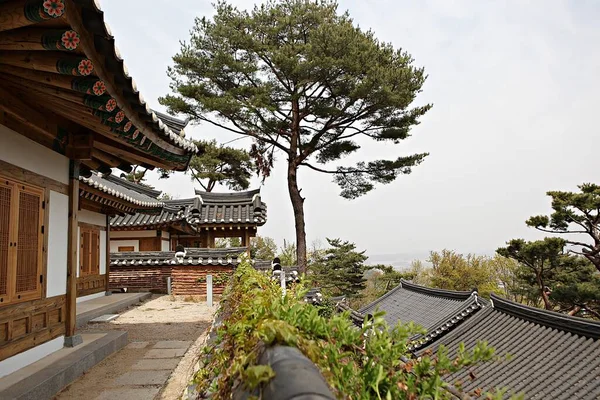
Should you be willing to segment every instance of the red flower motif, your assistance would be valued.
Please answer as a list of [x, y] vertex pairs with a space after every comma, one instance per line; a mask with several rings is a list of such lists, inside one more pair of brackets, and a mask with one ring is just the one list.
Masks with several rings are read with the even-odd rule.
[[105, 107], [106, 111], [110, 112], [114, 111], [117, 106], [117, 103], [115, 99], [111, 98], [106, 104]]
[[73, 50], [77, 48], [80, 42], [80, 39], [78, 33], [72, 30], [70, 30], [63, 33], [61, 40], [63, 47], [69, 50]]
[[78, 67], [78, 71], [81, 75], [86, 76], [91, 74], [93, 70], [93, 65], [91, 60], [87, 59], [83, 59], [79, 62]]
[[102, 95], [105, 93], [106, 89], [106, 87], [103, 81], [99, 80], [100, 81], [95, 82], [92, 89], [94, 94], [98, 96]]
[[[131, 129], [132, 125], [131, 121], [129, 121], [125, 124], [124, 129], [124, 131], [127, 132]], [[135, 140], [135, 137], [134, 138]]]
[[54, 18], [57, 18], [63, 15], [65, 6], [64, 5], [63, 0], [45, 0], [43, 4], [44, 10], [48, 15]]
[[115, 116], [115, 121], [116, 123], [120, 123], [124, 120], [125, 116], [124, 112], [123, 111], [119, 111]]

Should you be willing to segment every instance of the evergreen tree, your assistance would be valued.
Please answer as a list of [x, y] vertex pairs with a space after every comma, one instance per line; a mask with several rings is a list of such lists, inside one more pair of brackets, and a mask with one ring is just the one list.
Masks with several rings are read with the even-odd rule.
[[261, 260], [266, 260], [271, 261], [275, 258], [277, 250], [277, 246], [275, 242], [272, 238], [268, 237], [261, 236], [257, 236], [251, 239], [251, 244], [250, 251], [252, 259]]
[[365, 272], [371, 268], [364, 264], [368, 257], [364, 255], [364, 252], [357, 252], [355, 244], [337, 239], [327, 239], [330, 248], [326, 249], [323, 254], [319, 257], [311, 267], [311, 277], [315, 285], [319, 286], [327, 293], [333, 296], [343, 295], [351, 297], [358, 296], [361, 291], [365, 289], [366, 285]]
[[263, 177], [269, 176], [278, 152], [286, 159], [288, 190], [294, 214], [298, 265], [303, 272], [307, 264], [307, 249], [303, 198], [297, 176], [300, 166], [331, 175], [340, 188], [342, 197], [352, 199], [371, 191], [377, 184], [388, 184], [423, 161], [427, 154], [413, 154], [390, 159], [360, 161], [354, 165], [345, 165], [340, 161], [361, 149], [361, 141], [371, 141], [397, 144], [408, 137], [411, 129], [432, 105], [411, 106], [426, 80], [424, 70], [413, 65], [414, 61], [408, 53], [377, 39], [372, 31], [366, 31], [356, 26], [348, 13], [339, 14], [335, 0], [271, 0], [249, 11], [241, 10], [222, 1], [217, 2], [213, 19], [197, 18], [188, 43], [183, 43], [180, 53], [174, 57], [175, 66], [169, 69], [174, 93], [159, 100], [173, 112], [186, 114], [198, 121], [203, 121], [254, 140], [250, 153]]
[[[185, 173], [190, 173], [192, 181], [196, 181], [205, 192], [212, 192], [216, 185], [221, 184], [234, 191], [247, 190], [250, 184], [250, 180], [254, 167], [248, 152], [244, 150], [226, 146], [218, 145], [216, 140], [209, 141], [205, 140], [193, 140], [199, 150], [198, 154], [194, 155], [191, 160], [188, 169]], [[174, 171], [160, 170], [161, 178], [168, 178]]]
[[[588, 184], [579, 185], [580, 193], [557, 191], [551, 191], [546, 194], [552, 198], [552, 205], [553, 213], [548, 216], [542, 215], [532, 217], [525, 223], [541, 231], [562, 235], [566, 243], [572, 246], [568, 251], [585, 256], [600, 272], [600, 185]], [[589, 240], [585, 241], [586, 235]]]

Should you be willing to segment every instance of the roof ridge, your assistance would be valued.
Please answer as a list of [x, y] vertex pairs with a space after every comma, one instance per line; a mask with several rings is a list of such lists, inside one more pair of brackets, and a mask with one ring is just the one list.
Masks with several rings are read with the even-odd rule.
[[487, 301], [480, 297], [474, 292], [473, 292], [470, 297], [463, 301], [460, 308], [452, 311], [442, 318], [424, 334], [417, 335], [414, 339], [414, 343], [412, 346], [411, 351], [416, 351], [434, 341], [449, 333], [455, 328], [479, 310], [484, 308], [489, 305]]
[[104, 176], [97, 175], [102, 178], [114, 183], [125, 187], [129, 189], [156, 199], [163, 192], [161, 191], [132, 182], [131, 182], [126, 179], [110, 174], [108, 175]]
[[493, 308], [497, 310], [531, 322], [571, 333], [596, 339], [600, 339], [600, 322], [566, 315], [554, 311], [544, 310], [520, 304], [498, 296], [492, 293], [490, 296]]
[[465, 300], [469, 298], [475, 291], [456, 291], [444, 289], [432, 288], [415, 284], [411, 282], [401, 279], [401, 285], [408, 290], [419, 292], [439, 297], [443, 297], [453, 299], [461, 300]]

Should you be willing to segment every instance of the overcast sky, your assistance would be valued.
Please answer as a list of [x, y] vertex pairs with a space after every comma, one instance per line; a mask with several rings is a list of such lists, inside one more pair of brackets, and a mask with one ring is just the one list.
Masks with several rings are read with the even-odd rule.
[[[395, 259], [425, 256], [429, 250], [452, 249], [462, 252], [490, 253], [513, 237], [532, 239], [542, 237], [523, 223], [531, 215], [549, 212], [548, 190], [573, 190], [582, 182], [600, 182], [600, 121], [600, 3], [596, 0], [546, 1], [455, 1], [341, 0], [340, 10], [348, 9], [356, 23], [375, 32], [376, 36], [408, 51], [429, 76], [417, 104], [434, 103], [434, 107], [414, 130], [411, 138], [396, 146], [365, 147], [364, 160], [429, 151], [430, 156], [408, 176], [404, 176], [352, 202], [338, 197], [339, 190], [330, 177], [303, 170], [299, 175], [305, 201], [308, 240], [340, 237], [354, 242], [377, 260], [386, 254], [395, 254]], [[173, 0], [154, 7], [142, 0], [103, 0], [101, 4], [125, 62], [144, 98], [152, 107], [163, 110], [156, 99], [170, 91], [166, 70], [181, 41], [187, 39], [195, 16], [209, 16], [214, 12], [208, 0]], [[287, 192], [283, 163], [269, 177], [260, 192], [268, 205], [268, 223], [258, 231], [279, 241], [294, 238], [293, 215]], [[180, 174], [166, 181], [150, 176], [150, 184], [181, 198], [193, 196], [193, 188], [188, 176]], [[188, 136], [228, 141], [236, 137], [205, 124], [186, 128]], [[232, 1], [241, 7], [250, 7], [254, 1]], [[250, 146], [249, 139], [235, 142], [238, 146]]]

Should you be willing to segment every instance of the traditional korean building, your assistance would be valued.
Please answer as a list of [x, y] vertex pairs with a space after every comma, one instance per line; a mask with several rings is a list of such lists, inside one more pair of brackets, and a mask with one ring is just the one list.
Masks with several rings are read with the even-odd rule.
[[112, 167], [131, 172], [131, 165], [184, 171], [197, 148], [181, 136], [180, 123], [170, 118], [161, 119], [143, 100], [127, 70], [96, 2], [92, 0], [0, 0], [0, 378], [67, 346], [75, 346], [82, 341], [75, 332], [77, 296], [102, 296], [106, 290], [109, 261], [109, 216], [130, 213], [159, 212], [163, 206], [154, 198], [142, 198], [122, 190], [105, 190], [101, 177], [91, 172], [111, 173]]
[[[385, 319], [390, 324], [414, 322], [426, 328], [427, 334], [413, 336], [411, 348], [416, 358], [426, 352], [436, 352], [442, 344], [448, 349], [450, 358], [455, 356], [460, 343], [464, 343], [466, 349], [471, 350], [480, 341], [486, 341], [501, 359], [466, 368], [457, 373], [443, 378], [448, 383], [462, 388], [462, 392], [476, 398], [485, 398], [485, 393], [501, 389], [507, 389], [504, 399], [514, 394], [522, 394], [528, 399], [596, 399], [600, 397], [600, 322], [539, 309], [512, 302], [492, 294], [490, 300], [481, 299], [476, 292], [459, 292], [429, 288], [402, 281], [398, 287], [357, 312], [350, 310], [352, 320], [358, 324], [366, 317], [377, 310], [386, 311]], [[342, 304], [341, 311], [350, 311]]]
[[[161, 213], [154, 215], [142, 213], [114, 217], [111, 221], [111, 252], [140, 251], [174, 251], [178, 244], [188, 248], [215, 248], [215, 238], [240, 238], [242, 247], [249, 247], [251, 238], [256, 236], [258, 227], [265, 224], [267, 215], [267, 205], [261, 200], [260, 189], [250, 191], [229, 193], [219, 193], [196, 191], [193, 198], [165, 201]], [[129, 184], [133, 190], [139, 190], [147, 195], [158, 197], [160, 192], [150, 193], [145, 188], [137, 189], [141, 185]]]

